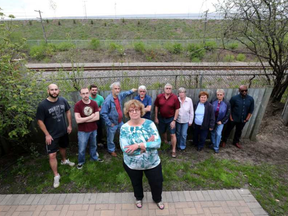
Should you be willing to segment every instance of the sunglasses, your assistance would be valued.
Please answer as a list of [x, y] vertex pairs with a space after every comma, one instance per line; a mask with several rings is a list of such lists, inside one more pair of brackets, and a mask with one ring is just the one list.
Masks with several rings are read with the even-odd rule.
[[247, 90], [241, 90], [241, 92], [247, 92], [249, 90], [245, 89]]

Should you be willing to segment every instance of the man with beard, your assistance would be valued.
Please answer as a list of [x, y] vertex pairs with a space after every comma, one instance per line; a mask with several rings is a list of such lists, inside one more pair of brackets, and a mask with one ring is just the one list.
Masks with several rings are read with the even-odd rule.
[[117, 131], [119, 131], [123, 123], [122, 101], [128, 96], [138, 90], [134, 88], [128, 91], [122, 92], [120, 94], [121, 88], [120, 82], [115, 82], [110, 85], [111, 93], [107, 97], [104, 102], [101, 109], [100, 113], [104, 120], [106, 125], [107, 135], [107, 145], [108, 151], [113, 157], [117, 157], [115, 150], [114, 137]]
[[[104, 102], [104, 98], [100, 95], [98, 93], [98, 87], [96, 85], [92, 84], [89, 88], [90, 92], [90, 96], [89, 99], [95, 101], [97, 103], [99, 111], [100, 113], [102, 104]], [[100, 117], [98, 121], [96, 121], [97, 127], [97, 144], [99, 147], [103, 147], [102, 140], [102, 120]]]
[[[60, 183], [60, 175], [57, 168], [57, 161], [56, 154], [59, 149], [62, 158], [61, 165], [66, 165], [73, 166], [76, 164], [68, 160], [70, 159], [66, 159], [66, 149], [69, 144], [69, 139], [68, 134], [71, 134], [72, 128], [70, 106], [66, 100], [62, 97], [59, 97], [59, 87], [55, 84], [49, 84], [47, 92], [49, 94], [48, 98], [41, 102], [38, 107], [36, 116], [38, 125], [45, 135], [46, 150], [49, 156], [49, 160], [50, 166], [54, 174], [54, 180], [53, 187], [55, 188], [59, 187]], [[68, 128], [65, 117], [65, 113], [68, 121]]]
[[78, 153], [78, 163], [77, 168], [81, 170], [85, 161], [85, 153], [88, 141], [90, 145], [90, 160], [94, 161], [103, 162], [103, 160], [99, 158], [96, 153], [97, 147], [96, 139], [97, 133], [97, 126], [96, 121], [99, 120], [99, 111], [97, 103], [94, 101], [89, 99], [89, 92], [88, 88], [82, 88], [80, 91], [81, 100], [75, 104], [74, 110], [75, 116], [76, 121], [78, 125], [78, 144], [79, 148]]
[[247, 86], [242, 84], [239, 88], [239, 90], [240, 94], [234, 96], [230, 99], [231, 109], [230, 119], [229, 119], [226, 130], [224, 132], [220, 146], [221, 147], [225, 147], [228, 138], [234, 126], [236, 126], [236, 130], [234, 136], [233, 143], [237, 148], [241, 149], [242, 147], [239, 142], [241, 137], [242, 131], [246, 123], [247, 122], [248, 122], [252, 115], [254, 108], [254, 101], [253, 97], [252, 97], [247, 94], [248, 90]]

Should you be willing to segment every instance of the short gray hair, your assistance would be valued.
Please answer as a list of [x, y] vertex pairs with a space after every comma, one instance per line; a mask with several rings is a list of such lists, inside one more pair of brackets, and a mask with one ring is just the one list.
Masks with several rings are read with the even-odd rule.
[[121, 88], [121, 86], [120, 82], [116, 81], [118, 82], [115, 82], [110, 85], [110, 89], [112, 90], [115, 85]]
[[185, 93], [186, 93], [186, 89], [183, 87], [181, 87], [178, 89], [178, 93], [184, 92]]
[[169, 83], [168, 83], [163, 87], [165, 88], [169, 86], [172, 88], [174, 87]]
[[141, 84], [138, 88], [138, 91], [142, 89], [146, 91], [147, 91], [146, 86], [142, 85]]
[[224, 96], [225, 92], [224, 89], [217, 89], [216, 93], [223, 93]]

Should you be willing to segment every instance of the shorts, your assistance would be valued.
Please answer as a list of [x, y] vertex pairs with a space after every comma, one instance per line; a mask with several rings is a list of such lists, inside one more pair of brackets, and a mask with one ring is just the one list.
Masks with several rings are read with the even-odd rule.
[[158, 125], [159, 129], [159, 133], [162, 134], [166, 132], [169, 127], [170, 134], [175, 134], [176, 132], [176, 121], [175, 123], [175, 127], [172, 129], [171, 130], [170, 123], [174, 120], [174, 116], [169, 118], [164, 118], [159, 115], [159, 127]]
[[53, 139], [50, 145], [47, 145], [46, 143], [46, 149], [48, 154], [54, 153], [58, 151], [60, 146], [60, 148], [67, 148], [69, 145], [69, 137], [67, 133], [62, 136], [58, 138]]

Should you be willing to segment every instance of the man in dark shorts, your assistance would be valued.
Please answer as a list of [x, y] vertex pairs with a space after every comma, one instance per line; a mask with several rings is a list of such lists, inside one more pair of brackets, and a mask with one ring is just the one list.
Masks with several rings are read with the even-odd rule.
[[[60, 164], [64, 165], [74, 166], [76, 164], [66, 159], [66, 149], [69, 144], [69, 139], [68, 134], [70, 134], [72, 130], [72, 125], [70, 107], [68, 103], [63, 97], [59, 97], [59, 87], [55, 84], [49, 84], [47, 92], [49, 94], [48, 98], [41, 102], [38, 107], [36, 116], [38, 125], [45, 135], [46, 150], [49, 156], [49, 160], [50, 166], [54, 174], [54, 180], [53, 187], [55, 188], [59, 187], [60, 183], [60, 175], [57, 169], [57, 152], [59, 149], [62, 159]], [[65, 113], [68, 121], [68, 128], [65, 117]]]
[[167, 83], [164, 88], [164, 93], [158, 95], [154, 103], [155, 107], [155, 123], [160, 125], [158, 126], [159, 130], [159, 133], [162, 134], [164, 142], [167, 142], [167, 134], [166, 132], [169, 127], [172, 149], [172, 157], [175, 158], [176, 156], [176, 124], [176, 120], [178, 116], [180, 107], [180, 103], [178, 97], [174, 94], [172, 92], [172, 85], [168, 83]]

